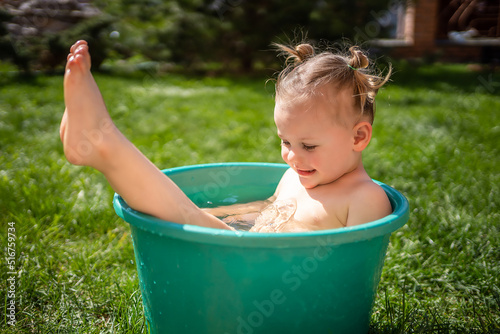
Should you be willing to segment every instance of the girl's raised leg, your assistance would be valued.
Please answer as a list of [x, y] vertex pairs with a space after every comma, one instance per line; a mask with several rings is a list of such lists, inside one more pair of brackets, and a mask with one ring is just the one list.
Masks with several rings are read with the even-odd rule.
[[77, 41], [71, 48], [66, 67], [64, 79], [64, 96], [66, 107], [61, 123], [60, 134], [66, 156], [69, 162], [78, 165], [90, 166], [100, 171], [106, 178], [115, 191], [121, 195], [129, 206], [137, 210], [171, 222], [217, 228], [229, 229], [228, 226], [214, 216], [200, 209], [167, 177], [152, 163], [129, 141], [125, 137], [112, 122], [96, 83], [90, 71], [91, 61], [87, 43], [83, 41]]

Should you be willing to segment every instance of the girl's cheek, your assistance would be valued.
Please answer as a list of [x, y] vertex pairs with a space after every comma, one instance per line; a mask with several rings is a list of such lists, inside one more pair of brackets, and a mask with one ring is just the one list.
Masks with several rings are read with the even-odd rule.
[[288, 151], [285, 147], [282, 147], [281, 152], [282, 159], [286, 162], [287, 161]]

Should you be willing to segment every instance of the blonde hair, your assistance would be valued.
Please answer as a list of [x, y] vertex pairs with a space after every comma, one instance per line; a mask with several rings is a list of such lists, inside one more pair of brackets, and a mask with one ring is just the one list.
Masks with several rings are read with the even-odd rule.
[[356, 46], [349, 47], [349, 54], [338, 54], [328, 51], [317, 54], [315, 49], [311, 44], [304, 43], [293, 47], [280, 44], [273, 45], [286, 56], [286, 68], [279, 73], [276, 83], [276, 99], [304, 97], [308, 98], [314, 96], [319, 88], [329, 85], [327, 89], [352, 89], [352, 95], [354, 99], [354, 105], [360, 112], [359, 117], [367, 117], [370, 123], [373, 123], [375, 111], [375, 97], [378, 91], [389, 79], [391, 71], [389, 67], [389, 73], [384, 77], [370, 68], [370, 61], [363, 51]]

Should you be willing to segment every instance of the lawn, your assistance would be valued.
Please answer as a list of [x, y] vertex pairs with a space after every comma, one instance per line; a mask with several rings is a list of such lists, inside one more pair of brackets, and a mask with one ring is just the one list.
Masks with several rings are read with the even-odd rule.
[[[409, 223], [392, 235], [372, 317], [372, 333], [500, 333], [500, 111], [500, 75], [468, 70], [465, 65], [411, 65], [402, 63], [395, 66], [393, 82], [379, 93], [373, 139], [364, 156], [365, 166], [371, 176], [396, 188], [410, 200], [411, 210]], [[0, 72], [0, 233], [3, 251], [0, 273], [0, 326], [7, 333], [140, 333], [146, 331], [129, 227], [114, 214], [111, 201], [113, 193], [102, 176], [91, 169], [72, 166], [64, 158], [57, 128], [64, 108], [61, 76], [42, 76], [26, 79]], [[243, 161], [281, 162], [279, 143], [273, 124], [273, 85], [262, 79], [220, 78], [200, 78], [171, 75], [160, 77], [136, 73], [125, 75], [97, 74], [96, 78], [110, 112], [118, 127], [160, 168], [212, 162]], [[15, 323], [8, 318], [11, 295], [15, 295]]]

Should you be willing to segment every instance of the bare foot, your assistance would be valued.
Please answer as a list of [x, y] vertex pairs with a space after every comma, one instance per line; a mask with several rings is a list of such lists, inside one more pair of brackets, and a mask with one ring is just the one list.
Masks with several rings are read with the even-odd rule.
[[118, 132], [107, 111], [102, 97], [95, 81], [90, 72], [91, 62], [87, 41], [78, 41], [71, 47], [66, 66], [64, 78], [64, 97], [66, 108], [60, 126], [60, 135], [63, 143], [65, 156], [71, 164], [91, 166], [100, 171], [110, 138]]

